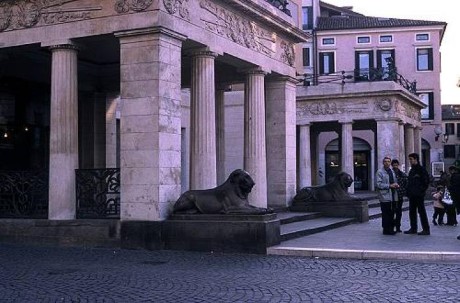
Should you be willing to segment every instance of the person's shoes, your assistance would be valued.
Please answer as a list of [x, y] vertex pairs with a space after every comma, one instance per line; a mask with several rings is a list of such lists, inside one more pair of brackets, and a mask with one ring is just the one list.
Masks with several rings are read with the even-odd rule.
[[433, 218], [432, 222], [436, 227], [438, 224], [434, 218]]
[[397, 228], [396, 231], [396, 233], [402, 233], [402, 230], [399, 228]]
[[460, 235], [456, 237], [458, 238], [456, 239], [460, 240]]
[[383, 235], [394, 235], [397, 233], [394, 231], [383, 231]]
[[440, 221], [438, 221], [438, 225], [441, 226], [445, 225], [444, 222]]
[[417, 231], [415, 230], [410, 229], [405, 231], [404, 230], [404, 234], [417, 234]]
[[430, 231], [425, 230], [421, 230], [423, 231], [416, 233], [419, 235], [430, 235]]

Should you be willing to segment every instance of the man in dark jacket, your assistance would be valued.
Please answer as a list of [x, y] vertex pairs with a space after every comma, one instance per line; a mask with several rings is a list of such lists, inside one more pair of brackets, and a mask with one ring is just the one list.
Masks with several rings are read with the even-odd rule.
[[399, 161], [396, 159], [392, 159], [391, 164], [392, 168], [396, 176], [397, 182], [399, 186], [396, 190], [397, 192], [397, 199], [394, 203], [394, 211], [395, 215], [394, 220], [394, 224], [396, 232], [402, 232], [400, 228], [401, 227], [402, 209], [404, 195], [406, 194], [407, 179], [407, 175], [399, 169]]
[[[459, 168], [454, 166], [450, 166], [449, 169], [450, 176], [447, 187], [450, 193], [451, 197], [453, 201], [453, 205], [456, 209], [456, 214], [460, 214], [460, 172]], [[460, 235], [456, 238], [460, 240]], [[455, 218], [456, 220], [456, 215]]]
[[410, 229], [404, 232], [406, 234], [417, 234], [417, 213], [418, 210], [422, 227], [422, 231], [418, 233], [418, 235], [430, 235], [430, 229], [424, 202], [424, 197], [430, 181], [428, 173], [420, 164], [420, 159], [418, 153], [411, 153], [409, 156], [409, 160], [411, 167], [408, 177], [408, 181], [406, 189], [406, 193], [409, 199], [409, 207]]

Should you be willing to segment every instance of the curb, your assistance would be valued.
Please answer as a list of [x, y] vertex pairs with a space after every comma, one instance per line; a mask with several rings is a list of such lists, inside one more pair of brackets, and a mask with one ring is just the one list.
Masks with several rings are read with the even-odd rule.
[[390, 251], [368, 250], [355, 250], [333, 249], [309, 248], [287, 247], [277, 247], [275, 248], [267, 248], [267, 255], [294, 256], [298, 256], [316, 258], [329, 258], [346, 259], [369, 260], [401, 260], [424, 261], [436, 261], [451, 262], [453, 261], [460, 262], [460, 252], [430, 251], [417, 252], [411, 251]]

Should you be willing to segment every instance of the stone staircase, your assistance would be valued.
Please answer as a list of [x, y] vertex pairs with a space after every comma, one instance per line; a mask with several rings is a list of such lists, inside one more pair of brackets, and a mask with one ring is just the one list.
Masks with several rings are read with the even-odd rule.
[[[355, 218], [348, 218], [326, 217], [321, 213], [317, 212], [278, 212], [277, 216], [280, 220], [281, 241], [285, 241], [317, 233], [324, 231], [341, 227], [358, 222]], [[356, 194], [355, 197], [364, 198], [368, 201], [369, 213], [369, 219], [372, 220], [381, 217], [380, 203], [375, 192], [368, 192], [366, 193]], [[409, 208], [409, 203], [406, 197], [403, 204], [403, 211], [407, 211]], [[431, 202], [428, 199], [425, 204], [430, 206]]]

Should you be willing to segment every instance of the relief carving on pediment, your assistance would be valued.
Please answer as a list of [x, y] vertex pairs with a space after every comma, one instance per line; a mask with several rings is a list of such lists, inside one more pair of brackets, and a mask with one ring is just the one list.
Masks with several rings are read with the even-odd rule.
[[421, 111], [413, 106], [401, 101], [396, 101], [395, 104], [396, 112], [404, 116], [408, 117], [417, 121], [421, 121]]
[[177, 13], [178, 12], [180, 17], [181, 17], [187, 20], [190, 20], [190, 16], [188, 8], [186, 6], [186, 2], [187, 4], [188, 0], [163, 0], [163, 3], [165, 7], [169, 14], [173, 15]]
[[200, 0], [200, 7], [212, 15], [203, 14], [202, 20], [206, 29], [243, 46], [271, 57], [275, 53], [274, 49], [274, 45], [276, 41], [275, 34], [265, 30], [256, 24], [256, 22], [249, 20], [213, 3], [208, 0]]

